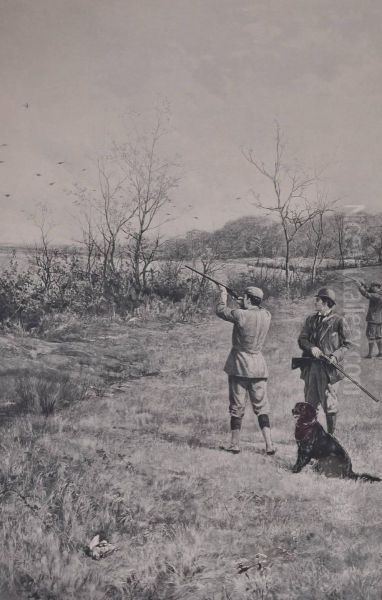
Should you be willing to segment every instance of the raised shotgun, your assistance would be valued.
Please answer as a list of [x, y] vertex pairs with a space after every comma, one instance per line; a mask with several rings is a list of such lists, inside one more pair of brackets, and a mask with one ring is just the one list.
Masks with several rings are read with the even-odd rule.
[[356, 279], [350, 276], [346, 275], [342, 273], [340, 273], [340, 277], [341, 276], [350, 280], [354, 282], [359, 285], [360, 281], [359, 279]]
[[[352, 277], [342, 274], [340, 274], [341, 276], [346, 278], [356, 283], [358, 286], [363, 283], [362, 280], [358, 280]], [[371, 288], [370, 284], [368, 287], [365, 283], [364, 286], [366, 288], [367, 292], [371, 293]], [[380, 291], [373, 292], [381, 295], [382, 295], [382, 290]]]
[[185, 267], [186, 268], [207, 279], [212, 282], [225, 288], [227, 291], [233, 298], [238, 299], [240, 298], [239, 294], [224, 284], [214, 279], [207, 275], [200, 272], [193, 268], [186, 265], [184, 265]]
[[367, 395], [376, 402], [379, 402], [379, 398], [376, 398], [375, 396], [349, 375], [337, 364], [331, 361], [328, 356], [322, 354], [318, 359], [311, 357], [296, 357], [292, 358], [292, 369], [301, 368], [309, 365], [316, 360], [320, 360], [334, 367], [356, 386]]

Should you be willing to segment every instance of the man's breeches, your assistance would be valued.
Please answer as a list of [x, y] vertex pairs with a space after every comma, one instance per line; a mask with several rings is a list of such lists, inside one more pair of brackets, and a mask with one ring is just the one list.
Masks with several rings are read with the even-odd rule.
[[338, 410], [338, 401], [337, 396], [338, 382], [336, 383], [330, 384], [327, 374], [321, 365], [317, 363], [313, 363], [304, 376], [305, 387], [304, 388], [305, 401], [318, 409], [319, 404], [321, 404], [325, 413], [328, 414], [336, 414]]
[[366, 335], [367, 339], [371, 341], [376, 340], [380, 340], [382, 337], [382, 324], [380, 323], [376, 323], [368, 322], [367, 325], [366, 331]]
[[257, 416], [269, 413], [269, 407], [267, 395], [267, 380], [265, 379], [246, 378], [233, 375], [229, 375], [228, 379], [229, 385], [229, 412], [232, 417], [236, 417], [241, 419], [244, 415], [248, 395], [249, 396], [254, 412]]

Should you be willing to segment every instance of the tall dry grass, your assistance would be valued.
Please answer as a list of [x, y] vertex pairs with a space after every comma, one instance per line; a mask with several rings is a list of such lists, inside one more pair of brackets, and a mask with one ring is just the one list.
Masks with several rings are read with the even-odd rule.
[[61, 410], [73, 404], [77, 405], [85, 399], [90, 387], [90, 382], [88, 378], [73, 377], [68, 373], [61, 374], [57, 372], [53, 373], [42, 370], [38, 372], [25, 374], [15, 378], [15, 408], [20, 413], [34, 413], [41, 414], [46, 417], [53, 415], [57, 410]]
[[[297, 373], [290, 370], [290, 359], [303, 315], [309, 310], [306, 301], [270, 305], [274, 317], [265, 350], [271, 371], [269, 386], [274, 440], [279, 451], [273, 459], [264, 455], [260, 433], [249, 407], [244, 421], [242, 454], [234, 457], [218, 449], [228, 435], [227, 386], [222, 367], [230, 344], [231, 326], [215, 318], [198, 324], [176, 324], [154, 320], [91, 324], [92, 348], [99, 347], [97, 365], [109, 385], [101, 396], [93, 394], [46, 418], [37, 412], [19, 415], [1, 431], [1, 517], [0, 578], [5, 592], [18, 598], [102, 600], [106, 599], [163, 600], [378, 600], [381, 596], [380, 557], [382, 486], [322, 478], [309, 469], [295, 476], [290, 469], [296, 456], [291, 411], [294, 401], [302, 399], [302, 386]], [[355, 470], [382, 474], [379, 407], [364, 399], [342, 399], [338, 435], [352, 457]], [[97, 532], [118, 547], [114, 554], [97, 563], [86, 555], [85, 546]], [[125, 365], [112, 380], [109, 369], [116, 369], [119, 362]], [[377, 375], [370, 364], [368, 377], [374, 386]]]

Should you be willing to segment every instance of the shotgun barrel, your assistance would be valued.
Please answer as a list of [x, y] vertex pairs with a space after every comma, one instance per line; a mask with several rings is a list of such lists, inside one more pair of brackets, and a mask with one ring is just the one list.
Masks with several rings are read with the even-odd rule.
[[349, 380], [364, 393], [376, 402], [379, 402], [379, 398], [377, 398], [363, 386], [357, 381], [345, 372], [339, 365], [334, 362], [332, 362], [328, 356], [322, 354], [319, 358], [309, 357], [292, 357], [292, 369], [301, 368], [309, 365], [313, 362], [318, 360], [325, 363], [330, 365], [337, 369], [343, 376]]
[[342, 273], [340, 273], [341, 276], [350, 280], [354, 282], [359, 285], [360, 281], [359, 280], [352, 277], [344, 274]]
[[240, 298], [239, 294], [236, 292], [231, 288], [220, 282], [205, 274], [200, 272], [193, 268], [187, 265], [184, 267], [194, 272], [204, 278], [207, 279], [213, 283], [220, 286], [224, 287], [227, 291], [233, 298], [238, 299]]

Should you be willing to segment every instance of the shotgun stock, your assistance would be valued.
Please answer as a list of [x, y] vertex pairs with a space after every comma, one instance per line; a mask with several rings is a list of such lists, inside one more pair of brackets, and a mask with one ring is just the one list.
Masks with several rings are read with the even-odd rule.
[[317, 360], [319, 360], [312, 357], [294, 357], [292, 358], [291, 367], [293, 369], [302, 368], [305, 366], [311, 365], [313, 361]]

